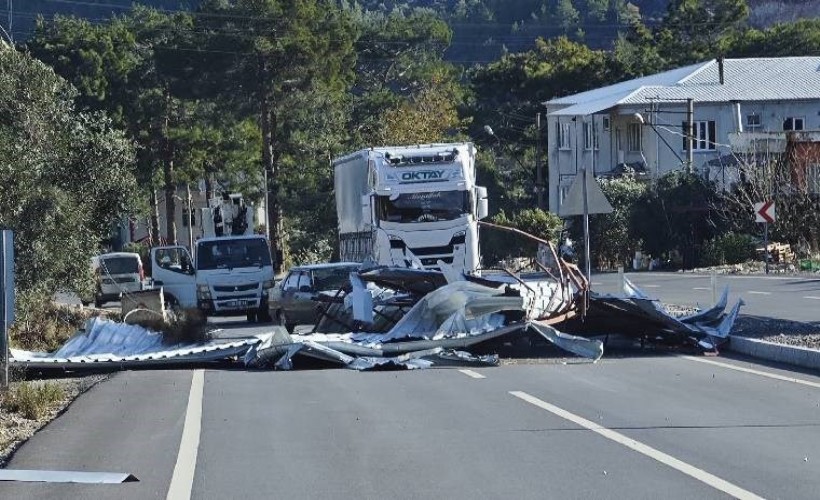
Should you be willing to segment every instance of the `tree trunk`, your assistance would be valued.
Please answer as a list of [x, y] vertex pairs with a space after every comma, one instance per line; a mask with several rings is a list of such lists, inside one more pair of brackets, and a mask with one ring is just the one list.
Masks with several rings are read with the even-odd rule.
[[276, 127], [276, 117], [271, 108], [273, 104], [271, 97], [270, 78], [268, 74], [268, 61], [261, 55], [259, 73], [261, 86], [260, 107], [261, 123], [263, 146], [263, 167], [267, 174], [267, 202], [266, 207], [269, 225], [267, 229], [275, 273], [282, 272], [282, 262], [284, 258], [284, 249], [281, 226], [282, 213], [279, 201], [279, 192], [278, 173], [274, 156], [274, 131]]
[[170, 96], [166, 93], [167, 102], [165, 119], [163, 129], [163, 175], [165, 198], [166, 224], [166, 235], [168, 244], [177, 245], [177, 235], [175, 222], [176, 208], [176, 185], [174, 176], [173, 147], [169, 138], [169, 134]]
[[159, 214], [158, 199], [156, 191], [157, 190], [151, 189], [150, 197], [151, 207], [151, 211], [149, 231], [149, 241], [151, 246], [158, 246], [160, 241]]
[[207, 170], [204, 177], [205, 189], [205, 195], [206, 203], [210, 201], [213, 197], [213, 185], [212, 174]]

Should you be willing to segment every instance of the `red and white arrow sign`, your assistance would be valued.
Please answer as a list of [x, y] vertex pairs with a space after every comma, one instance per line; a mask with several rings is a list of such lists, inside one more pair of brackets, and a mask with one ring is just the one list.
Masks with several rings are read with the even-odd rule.
[[774, 201], [765, 201], [767, 202], [755, 203], [754, 205], [754, 209], [756, 220], [756, 222], [763, 223], [771, 223], [775, 222], [776, 218], [775, 213], [775, 206]]

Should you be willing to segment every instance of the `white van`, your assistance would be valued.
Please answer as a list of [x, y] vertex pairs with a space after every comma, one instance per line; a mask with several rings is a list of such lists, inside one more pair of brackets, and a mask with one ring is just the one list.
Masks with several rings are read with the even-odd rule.
[[92, 259], [97, 279], [97, 286], [94, 301], [97, 308], [101, 307], [107, 302], [120, 300], [121, 294], [144, 290], [144, 273], [143, 264], [139, 255], [135, 253], [116, 252], [101, 255]]

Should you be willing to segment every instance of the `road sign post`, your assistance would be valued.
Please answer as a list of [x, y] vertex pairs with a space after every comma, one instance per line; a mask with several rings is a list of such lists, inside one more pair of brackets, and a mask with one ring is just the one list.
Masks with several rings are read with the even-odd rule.
[[589, 221], [589, 215], [611, 213], [613, 208], [592, 175], [588, 173], [585, 167], [579, 171], [559, 209], [559, 216], [566, 217], [579, 215], [583, 217], [585, 256], [585, 273], [588, 281], [591, 277]]
[[8, 330], [14, 319], [14, 275], [13, 232], [9, 230], [0, 230], [0, 388], [7, 389], [9, 382], [8, 372], [9, 360], [9, 339]]
[[764, 225], [764, 247], [765, 273], [769, 274], [769, 262], [770, 258], [768, 240], [768, 225], [775, 222], [776, 218], [776, 214], [774, 201], [770, 200], [765, 202], [755, 203], [753, 207], [755, 215], [755, 221]]

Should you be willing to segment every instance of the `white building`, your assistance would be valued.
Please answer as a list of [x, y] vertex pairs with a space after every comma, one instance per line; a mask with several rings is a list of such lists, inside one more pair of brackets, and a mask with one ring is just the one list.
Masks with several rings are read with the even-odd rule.
[[613, 176], [631, 167], [639, 178], [652, 179], [688, 164], [687, 132], [688, 100], [692, 101], [694, 129], [692, 154], [694, 170], [717, 181], [730, 182], [735, 158], [730, 143], [730, 133], [736, 142], [738, 133], [783, 132], [795, 130], [820, 130], [820, 57], [787, 57], [713, 60], [545, 102], [547, 109], [550, 211], [556, 212], [578, 171], [585, 167], [599, 176]]

